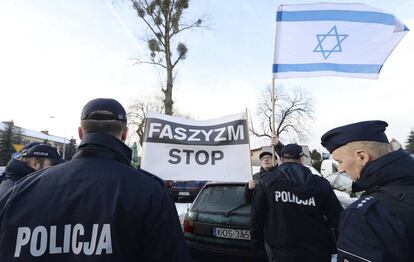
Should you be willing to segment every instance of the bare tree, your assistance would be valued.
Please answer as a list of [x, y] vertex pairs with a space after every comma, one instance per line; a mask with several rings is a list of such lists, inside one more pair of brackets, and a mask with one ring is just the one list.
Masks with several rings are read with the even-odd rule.
[[146, 98], [142, 99], [135, 99], [128, 108], [128, 113], [129, 125], [136, 127], [136, 132], [140, 146], [142, 146], [145, 127], [145, 122], [146, 116], [148, 112], [157, 112], [161, 113], [164, 111], [164, 107], [160, 100], [160, 99], [155, 100]]
[[[142, 147], [143, 140], [145, 128], [145, 122], [148, 112], [155, 112], [162, 113], [164, 110], [164, 105], [161, 100], [163, 99], [159, 97], [152, 99], [148, 97], [145, 97], [140, 99], [134, 99], [128, 108], [128, 125], [133, 127], [136, 132], [140, 146]], [[191, 118], [189, 114], [185, 114], [181, 113], [177, 110], [175, 110], [173, 115], [178, 117]]]
[[[275, 94], [275, 133], [279, 138], [283, 133], [291, 137], [295, 137], [301, 140], [306, 138], [309, 132], [308, 123], [313, 118], [313, 105], [312, 98], [306, 95], [302, 89], [296, 88], [289, 92], [287, 92], [282, 88], [277, 88]], [[250, 130], [252, 134], [258, 137], [266, 137], [271, 138], [273, 128], [272, 125], [272, 88], [269, 86], [263, 91], [261, 99], [257, 106], [256, 115], [261, 128], [256, 129], [254, 125], [252, 120]]]
[[137, 60], [137, 64], [145, 63], [158, 66], [165, 70], [165, 84], [162, 90], [164, 97], [163, 101], [165, 114], [169, 115], [173, 115], [173, 103], [172, 94], [175, 76], [175, 68], [180, 61], [185, 59], [188, 51], [187, 47], [184, 43], [178, 42], [176, 46], [176, 54], [174, 55], [172, 50], [175, 42], [174, 41], [177, 35], [186, 30], [204, 27], [203, 23], [205, 19], [199, 18], [192, 22], [188, 23], [183, 22], [182, 19], [184, 12], [189, 6], [189, 0], [130, 0], [134, 8], [137, 12], [138, 17], [143, 20], [150, 32], [151, 36], [146, 39], [150, 53], [150, 61]]

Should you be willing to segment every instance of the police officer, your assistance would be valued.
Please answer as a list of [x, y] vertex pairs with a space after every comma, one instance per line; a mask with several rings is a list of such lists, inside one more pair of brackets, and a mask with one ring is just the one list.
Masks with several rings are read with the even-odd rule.
[[125, 110], [120, 103], [112, 99], [99, 98], [89, 101], [84, 107], [81, 114], [81, 125], [78, 131], [81, 141], [78, 151], [72, 160], [60, 165], [34, 173], [15, 186], [13, 191], [0, 201], [0, 261], [181, 261], [190, 261], [189, 255], [175, 207], [168, 192], [164, 186], [162, 180], [142, 170], [131, 168], [131, 150], [124, 144], [127, 134], [127, 119]]
[[264, 240], [270, 246], [276, 262], [326, 262], [331, 261], [331, 255], [336, 252], [333, 232], [337, 228], [342, 207], [328, 181], [318, 176], [312, 174], [309, 168], [305, 167], [302, 162], [305, 155], [302, 151], [302, 147], [296, 144], [288, 144], [282, 150], [282, 163], [276, 171], [264, 177], [258, 187], [252, 203], [251, 231], [253, 248], [258, 251], [263, 250]]
[[335, 128], [324, 134], [321, 139], [322, 144], [339, 163], [339, 171], [348, 173], [354, 181], [352, 188], [354, 192], [365, 191], [360, 199], [349, 206], [342, 215], [339, 230], [339, 238], [337, 243], [338, 253], [338, 261], [380, 261], [385, 262], [414, 261], [414, 161], [410, 155], [402, 149], [391, 152], [385, 130], [388, 125], [385, 121], [364, 121]]
[[24, 147], [22, 151], [16, 159], [14, 158], [9, 162], [4, 173], [0, 179], [0, 198], [12, 187], [21, 179], [34, 171], [50, 167], [64, 162], [65, 161], [61, 158], [56, 149], [49, 145], [34, 142]]

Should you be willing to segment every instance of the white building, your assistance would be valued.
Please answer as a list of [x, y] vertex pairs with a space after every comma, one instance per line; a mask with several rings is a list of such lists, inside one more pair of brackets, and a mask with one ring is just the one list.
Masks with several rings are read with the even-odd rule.
[[[56, 148], [61, 152], [63, 151], [63, 146], [65, 142], [67, 146], [70, 142], [70, 139], [67, 139], [62, 137], [51, 135], [46, 131], [40, 131], [40, 132], [20, 127], [16, 126], [14, 127], [19, 129], [21, 133], [21, 144], [17, 145], [14, 145], [16, 150], [16, 151], [20, 151], [23, 146], [33, 142], [37, 142], [46, 143]], [[4, 132], [6, 130], [7, 126], [7, 122], [1, 122], [0, 125], [0, 132]]]

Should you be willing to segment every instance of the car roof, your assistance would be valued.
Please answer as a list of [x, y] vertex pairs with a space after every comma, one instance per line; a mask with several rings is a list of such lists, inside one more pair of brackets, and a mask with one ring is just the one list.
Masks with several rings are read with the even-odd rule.
[[223, 186], [230, 185], [239, 186], [243, 186], [247, 184], [247, 180], [246, 182], [227, 182], [211, 181], [205, 184], [206, 188], [208, 186]]

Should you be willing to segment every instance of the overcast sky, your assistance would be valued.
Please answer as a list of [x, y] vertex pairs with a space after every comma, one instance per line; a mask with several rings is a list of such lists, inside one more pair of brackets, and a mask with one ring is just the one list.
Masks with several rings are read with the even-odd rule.
[[[145, 27], [137, 17], [127, 0], [0, 0], [0, 89], [0, 121], [13, 120], [19, 126], [35, 130], [48, 130], [55, 135], [77, 138], [77, 130], [81, 108], [88, 100], [99, 97], [117, 98], [126, 108], [133, 98], [160, 96], [159, 72], [153, 66], [145, 65], [135, 66], [132, 59], [147, 55], [146, 44], [141, 40], [146, 34]], [[253, 114], [262, 90], [271, 83], [274, 44], [275, 12], [279, 3], [310, 3], [312, 1], [192, 0], [186, 16], [189, 20], [206, 14], [210, 30], [193, 31], [183, 34], [181, 40], [186, 43], [189, 49], [188, 57], [179, 67], [174, 89], [175, 104], [180, 111], [189, 112], [196, 119], [210, 119], [244, 111], [246, 106]], [[360, 2], [391, 12], [411, 29], [386, 62], [378, 80], [335, 78], [324, 78], [276, 80], [286, 88], [302, 87], [315, 101], [315, 120], [311, 123], [312, 133], [306, 141], [294, 141], [320, 149], [320, 136], [327, 130], [336, 126], [358, 121], [381, 118], [389, 123], [387, 135], [405, 143], [408, 134], [414, 126], [413, 80], [414, 42], [414, 0], [365, 0]]]

